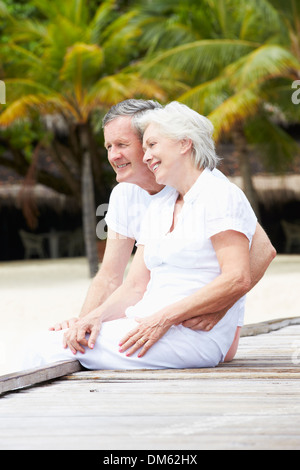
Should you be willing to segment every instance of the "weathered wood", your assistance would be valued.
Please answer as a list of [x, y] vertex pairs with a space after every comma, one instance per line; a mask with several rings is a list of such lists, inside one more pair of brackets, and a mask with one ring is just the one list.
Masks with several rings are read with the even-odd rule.
[[[34, 385], [68, 375], [79, 371], [83, 369], [77, 360], [61, 361], [48, 366], [1, 376], [0, 377], [0, 394]], [[292, 318], [282, 318], [249, 325], [245, 325], [242, 329], [241, 337], [261, 335], [272, 331], [276, 331], [291, 325], [300, 325], [300, 317]], [[253, 358], [251, 358], [251, 367], [246, 363], [238, 363], [243, 376], [253, 376]], [[197, 370], [183, 370], [185, 379], [189, 378], [196, 379], [199, 372], [204, 379], [204, 370], [195, 369]], [[261, 356], [258, 359], [257, 367], [261, 369], [259, 376], [266, 374], [263, 370], [272, 368], [272, 364], [263, 362]], [[180, 370], [172, 371], [162, 372], [166, 376], [168, 380], [172, 380], [172, 377], [178, 378], [181, 372]], [[128, 378], [128, 371], [113, 371], [114, 376], [119, 378], [115, 380], [122, 380], [122, 377]], [[103, 380], [112, 379], [111, 374], [101, 370], [101, 376]], [[91, 377], [96, 380], [97, 373], [90, 372], [85, 372], [85, 378]], [[237, 373], [236, 360], [229, 364], [231, 375], [232, 373], [232, 366]], [[220, 369], [228, 366], [228, 364], [220, 364], [217, 374], [220, 374]], [[155, 371], [155, 377], [159, 376], [162, 380], [162, 375], [161, 371]], [[144, 376], [144, 380], [149, 380], [152, 375], [148, 373]], [[278, 350], [277, 351], [276, 358], [277, 370], [279, 363]], [[268, 371], [269, 377], [274, 376], [273, 372]], [[141, 371], [135, 371], [130, 374], [139, 374]], [[77, 379], [77, 375], [67, 378]], [[281, 364], [281, 371], [286, 364]], [[293, 370], [289, 370], [289, 374], [293, 374]], [[246, 367], [248, 371], [245, 371]]]
[[[119, 450], [192, 449], [259, 450], [300, 449], [300, 324], [267, 333], [241, 338], [238, 352], [235, 360], [229, 364], [223, 364], [213, 369], [111, 371], [79, 371], [40, 386], [6, 394], [0, 399], [0, 449], [92, 449]], [[101, 464], [101, 454], [96, 454]]]
[[[14, 390], [23, 388], [72, 374], [83, 369], [77, 360], [61, 361], [48, 366], [1, 376], [0, 377], [0, 395]], [[244, 326], [242, 330], [241, 337], [255, 336], [279, 330], [288, 326], [300, 324], [300, 317], [292, 317], [272, 320]], [[170, 371], [155, 371], [154, 377], [162, 379], [164, 374], [170, 381], [173, 377], [178, 379], [178, 374], [183, 373], [185, 379], [196, 379], [200, 373], [203, 379], [205, 370], [194, 369], [196, 370]], [[251, 367], [247, 370], [247, 363], [238, 363], [241, 370], [240, 373], [244, 376], [253, 376], [253, 359], [252, 357]], [[265, 364], [260, 355], [257, 366], [261, 371], [255, 377], [266, 374], [263, 370], [265, 367], [270, 368], [274, 367], [269, 362]], [[122, 380], [122, 377], [128, 378], [128, 371], [113, 371], [114, 377], [118, 380]], [[102, 380], [112, 379], [111, 372], [101, 371]], [[83, 376], [86, 379], [90, 377], [94, 380], [99, 372], [94, 373], [90, 371]], [[230, 374], [232, 374], [232, 367], [236, 367], [236, 360], [229, 364]], [[154, 375], [144, 373], [143, 380], [148, 380]], [[220, 369], [228, 366], [228, 364], [221, 364], [217, 370], [217, 374], [220, 374]], [[277, 370], [268, 373], [268, 377], [273, 377]], [[77, 379], [77, 375], [66, 377], [67, 379]], [[278, 355], [279, 351], [277, 348], [276, 360], [278, 365], [279, 358]], [[141, 371], [135, 371], [130, 374], [140, 374]], [[293, 375], [293, 371], [289, 369], [289, 373]], [[281, 364], [282, 371], [285, 364]], [[238, 373], [236, 368], [235, 373]]]
[[241, 331], [241, 337], [250, 336], [268, 333], [272, 331], [276, 331], [282, 328], [293, 325], [300, 325], [300, 317], [292, 317], [288, 318], [275, 319], [263, 322], [256, 323], [254, 324], [244, 325]]
[[42, 367], [23, 371], [0, 376], [0, 394], [6, 393], [6, 392], [34, 385], [51, 380], [82, 370], [82, 366], [80, 364], [77, 360], [72, 360], [70, 361], [62, 361], [58, 362]]

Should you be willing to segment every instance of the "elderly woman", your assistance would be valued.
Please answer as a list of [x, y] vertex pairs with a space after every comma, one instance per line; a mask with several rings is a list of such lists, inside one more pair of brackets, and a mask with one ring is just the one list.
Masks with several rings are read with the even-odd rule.
[[[147, 112], [136, 121], [143, 135], [144, 161], [155, 175], [157, 183], [168, 186], [168, 190], [151, 204], [144, 218], [140, 243], [126, 280], [103, 304], [66, 331], [48, 332], [47, 340], [41, 339], [41, 345], [34, 344], [33, 355], [28, 357], [27, 367], [67, 358], [73, 355], [88, 369], [183, 368], [214, 367], [223, 361], [233, 341], [237, 327], [244, 315], [244, 295], [250, 287], [249, 249], [257, 221], [255, 215], [242, 191], [226, 179], [214, 175], [211, 170], [216, 167], [218, 160], [212, 139], [213, 127], [209, 120], [182, 104], [173, 102], [163, 108]], [[210, 331], [192, 330], [181, 325], [186, 319], [224, 309], [230, 302], [231, 307], [221, 321]], [[65, 350], [60, 346], [62, 340]]]

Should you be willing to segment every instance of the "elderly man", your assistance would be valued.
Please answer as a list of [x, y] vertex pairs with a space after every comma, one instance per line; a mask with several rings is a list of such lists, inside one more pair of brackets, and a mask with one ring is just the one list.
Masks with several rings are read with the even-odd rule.
[[[116, 174], [116, 179], [119, 184], [113, 189], [110, 199], [109, 208], [106, 218], [108, 229], [106, 248], [102, 264], [89, 289], [79, 317], [71, 319], [55, 325], [50, 329], [57, 330], [67, 328], [72, 326], [103, 303], [122, 283], [126, 267], [131, 256], [135, 241], [138, 241], [141, 223], [145, 211], [153, 199], [158, 198], [164, 191], [164, 187], [156, 183], [154, 175], [143, 162], [143, 151], [141, 137], [134, 125], [133, 117], [150, 109], [162, 106], [153, 101], [137, 100], [132, 99], [122, 102], [111, 108], [104, 118], [103, 123], [105, 144], [108, 154], [108, 159]], [[251, 274], [252, 279], [251, 288], [260, 280], [276, 253], [261, 225], [257, 225], [250, 253]], [[209, 330], [223, 317], [231, 305], [223, 311], [204, 315], [185, 322], [184, 326], [194, 329]], [[232, 359], [236, 353], [241, 328], [239, 327], [233, 344], [226, 357], [227, 361]], [[219, 173], [219, 177], [225, 177], [217, 170], [213, 170]]]

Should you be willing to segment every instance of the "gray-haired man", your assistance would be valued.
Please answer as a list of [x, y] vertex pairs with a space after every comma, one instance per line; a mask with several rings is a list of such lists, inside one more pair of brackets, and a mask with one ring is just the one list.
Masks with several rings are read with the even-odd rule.
[[[108, 159], [116, 174], [116, 179], [119, 184], [113, 189], [110, 199], [109, 209], [106, 218], [108, 232], [105, 253], [100, 269], [92, 282], [81, 310], [79, 319], [90, 313], [107, 299], [122, 283], [126, 267], [128, 263], [136, 240], [138, 240], [141, 222], [145, 211], [153, 198], [158, 198], [165, 188], [156, 183], [154, 175], [143, 162], [143, 151], [141, 137], [134, 125], [133, 116], [162, 105], [154, 101], [137, 100], [131, 99], [122, 102], [112, 107], [103, 119], [105, 144], [108, 154]], [[250, 255], [252, 281], [251, 288], [260, 280], [276, 253], [274, 249], [262, 227], [258, 224], [253, 240]], [[209, 330], [225, 315], [226, 310], [205, 315], [185, 322], [184, 326], [196, 329]], [[225, 360], [231, 360], [236, 353], [240, 331], [238, 327], [235, 340]], [[55, 325], [51, 329], [57, 330], [67, 328], [79, 320], [74, 318]]]

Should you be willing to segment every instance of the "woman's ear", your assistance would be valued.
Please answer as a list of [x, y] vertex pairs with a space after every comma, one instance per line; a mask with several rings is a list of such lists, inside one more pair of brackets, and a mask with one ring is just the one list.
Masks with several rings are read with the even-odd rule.
[[180, 141], [181, 147], [181, 153], [184, 154], [192, 150], [193, 148], [193, 143], [191, 139], [185, 138]]

